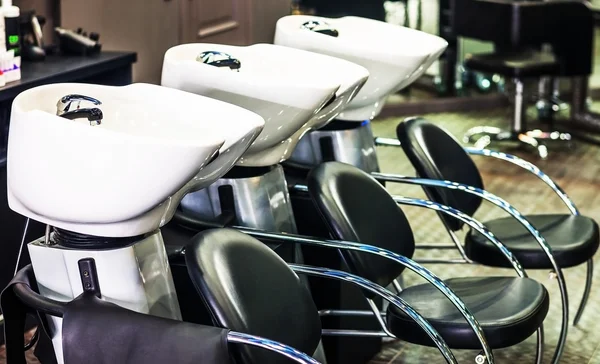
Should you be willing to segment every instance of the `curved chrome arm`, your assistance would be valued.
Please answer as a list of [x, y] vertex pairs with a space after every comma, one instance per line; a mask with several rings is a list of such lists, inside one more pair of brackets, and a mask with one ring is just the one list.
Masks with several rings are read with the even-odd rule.
[[[532, 173], [541, 180], [554, 191], [557, 196], [561, 199], [569, 210], [574, 215], [579, 215], [579, 212], [574, 203], [562, 189], [547, 175], [543, 172], [535, 165], [516, 156], [487, 149], [483, 149], [472, 147], [465, 147], [464, 149], [468, 154], [482, 156], [490, 157], [502, 160], [518, 166]], [[399, 147], [402, 145], [398, 139], [377, 137], [374, 140], [376, 146], [386, 146]]]
[[293, 264], [288, 265], [296, 272], [314, 276], [323, 277], [348, 282], [371, 292], [381, 297], [399, 309], [416, 322], [427, 334], [433, 341], [448, 363], [457, 363], [456, 359], [444, 340], [430, 323], [402, 299], [384, 288], [370, 281], [363, 278], [343, 271]]
[[[463, 191], [463, 192], [475, 195], [490, 202], [502, 209], [514, 218], [529, 232], [537, 242], [548, 258], [556, 274], [561, 295], [563, 319], [558, 345], [553, 359], [553, 363], [557, 363], [562, 355], [566, 341], [566, 337], [568, 329], [568, 298], [566, 284], [562, 270], [555, 261], [551, 248], [537, 229], [517, 210], [507, 202], [499, 197], [484, 190], [455, 182], [425, 179], [423, 178], [377, 173], [370, 174], [376, 179], [386, 181], [445, 188]], [[421, 200], [420, 205], [428, 205], [432, 203], [431, 201]], [[446, 213], [447, 208], [438, 207], [436, 210]], [[404, 197], [394, 197], [394, 199], [402, 199], [402, 201], [411, 200]], [[460, 220], [464, 221], [457, 216], [453, 216]], [[482, 225], [478, 221], [477, 225]], [[469, 216], [458, 212], [463, 215]]]
[[390, 146], [397, 147], [401, 147], [401, 142], [397, 139], [393, 138], [375, 137], [374, 142], [376, 146], [384, 146], [388, 147]]
[[567, 195], [549, 176], [544, 173], [535, 165], [516, 156], [486, 149], [481, 149], [470, 147], [466, 147], [465, 150], [468, 154], [482, 156], [491, 157], [505, 161], [518, 166], [532, 173], [541, 180], [555, 192], [557, 196], [561, 199], [569, 210], [574, 215], [579, 215], [579, 212], [572, 200]]
[[58, 100], [57, 105], [57, 114], [59, 116], [65, 112], [70, 111], [70, 107], [72, 102], [76, 102], [81, 103], [82, 101], [86, 101], [92, 104], [97, 106], [102, 104], [102, 102], [92, 97], [76, 94], [70, 94], [62, 97]]
[[324, 240], [292, 234], [272, 233], [244, 227], [234, 227], [240, 231], [259, 239], [268, 239], [280, 242], [285, 242], [322, 247], [351, 250], [377, 255], [394, 261], [402, 265], [415, 273], [430, 283], [449, 299], [463, 316], [475, 333], [479, 340], [489, 364], [494, 364], [493, 354], [491, 349], [488, 344], [482, 329], [476, 319], [458, 296], [448, 287], [446, 283], [424, 267], [408, 258], [388, 250], [369, 245], [354, 242], [335, 240]]
[[[571, 214], [576, 216], [581, 215], [574, 203], [560, 187], [548, 176], [544, 173], [535, 165], [516, 156], [500, 152], [485, 149], [481, 149], [470, 147], [465, 148], [465, 150], [469, 154], [474, 155], [490, 157], [502, 160], [518, 166], [532, 173], [541, 180], [554, 191], [554, 192], [563, 202], [569, 210]], [[592, 284], [593, 270], [593, 259], [589, 259], [587, 262], [587, 277], [584, 289], [584, 293], [576, 314], [575, 313], [573, 324], [577, 325], [581, 318], [589, 296]]]
[[246, 345], [259, 347], [279, 354], [287, 357], [298, 363], [307, 364], [320, 364], [318, 361], [307, 355], [291, 347], [281, 343], [253, 335], [230, 331], [227, 335], [227, 341], [230, 343], [237, 343]]
[[516, 272], [520, 277], [527, 277], [526, 273], [518, 260], [506, 246], [496, 238], [494, 234], [485, 227], [482, 223], [468, 215], [454, 208], [431, 201], [422, 199], [404, 197], [402, 196], [392, 196], [396, 203], [414, 206], [422, 207], [440, 212], [453, 217], [463, 222], [484, 236], [489, 241], [498, 248], [502, 254], [506, 257]]

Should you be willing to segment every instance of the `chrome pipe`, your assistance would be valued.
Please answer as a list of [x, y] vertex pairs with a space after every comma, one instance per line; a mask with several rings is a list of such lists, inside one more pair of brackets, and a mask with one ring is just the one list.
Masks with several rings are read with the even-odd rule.
[[390, 146], [396, 147], [400, 147], [401, 143], [398, 139], [392, 138], [375, 137], [374, 140], [376, 146], [381, 146], [392, 147]]
[[472, 262], [462, 259], [416, 259], [417, 263], [422, 264], [476, 264]]
[[394, 288], [395, 289], [397, 294], [399, 294], [403, 291], [402, 284], [397, 280], [399, 279], [394, 279], [392, 282], [392, 284]]
[[543, 325], [538, 328], [538, 329], [536, 333], [537, 335], [536, 357], [536, 364], [542, 364], [543, 362], [544, 346], [544, 332]]
[[380, 313], [379, 309], [376, 304], [372, 299], [368, 298], [366, 298], [366, 300], [372, 311], [377, 321], [382, 329], [382, 331], [386, 333], [388, 337], [392, 337], [395, 338], [396, 336], [389, 330], [385, 321], [383, 317]]
[[431, 250], [437, 249], [438, 250], [451, 250], [456, 249], [456, 246], [454, 245], [424, 245], [419, 244], [421, 245], [415, 245], [416, 249]]
[[[553, 190], [564, 203], [569, 210], [574, 215], [579, 215], [579, 212], [572, 200], [568, 196], [553, 180], [533, 164], [523, 159], [513, 155], [487, 149], [482, 149], [471, 147], [465, 147], [464, 149], [468, 154], [473, 155], [490, 157], [502, 160], [518, 166], [530, 172], [535, 175]], [[376, 136], [375, 141], [376, 146], [389, 146], [400, 147], [401, 143], [398, 139], [377, 137]], [[496, 132], [502, 131], [498, 128], [487, 127]], [[491, 130], [482, 130], [484, 129], [478, 131], [478, 133], [490, 132]]]
[[535, 165], [516, 156], [486, 149], [479, 149], [470, 147], [466, 147], [465, 150], [468, 154], [473, 155], [484, 156], [502, 160], [518, 166], [532, 173], [552, 189], [563, 202], [569, 210], [571, 214], [576, 215], [580, 214], [574, 203], [560, 187], [548, 176], [544, 173]]
[[[328, 309], [320, 310], [319, 313], [320, 316], [358, 316], [369, 317], [374, 316], [374, 312], [370, 310], [348, 310]], [[382, 316], [384, 317], [388, 314], [385, 312], [380, 312], [381, 317]]]
[[456, 209], [432, 201], [421, 199], [402, 197], [404, 196], [392, 196], [394, 200], [399, 204], [421, 207], [441, 212], [457, 219], [461, 221], [480, 233], [489, 241], [499, 249], [501, 253], [505, 256], [519, 276], [520, 277], [527, 277], [526, 273], [520, 263], [508, 248], [496, 238], [494, 234], [485, 227], [482, 223], [468, 215]]
[[[461, 241], [458, 237], [452, 230], [446, 220], [441, 217], [442, 212], [437, 212], [438, 216], [440, 216], [440, 219], [452, 241], [455, 246], [460, 254], [462, 259], [470, 263], [474, 263], [468, 256], [463, 245], [462, 245]], [[429, 191], [425, 191], [426, 195], [429, 200], [434, 200], [429, 195]]]
[[281, 343], [271, 340], [252, 335], [230, 331], [227, 335], [227, 341], [230, 343], [235, 343], [258, 347], [280, 354], [292, 360], [297, 363], [306, 364], [320, 364], [317, 360], [291, 347]]
[[356, 285], [381, 297], [396, 307], [416, 322], [427, 334], [431, 338], [438, 349], [445, 359], [447, 363], [458, 363], [452, 352], [443, 339], [431, 324], [402, 299], [384, 288], [370, 281], [363, 278], [343, 271], [293, 264], [288, 264], [294, 272], [320, 277], [343, 281]]
[[322, 335], [325, 336], [350, 337], [374, 337], [383, 338], [388, 337], [386, 333], [382, 331], [353, 330], [345, 329], [322, 329]]
[[593, 257], [587, 261], [586, 266], [587, 264], [586, 273], [586, 281], [583, 296], [577, 311], [575, 315], [573, 325], [577, 325], [579, 322], [585, 308], [591, 292], [593, 275], [594, 268], [593, 267]]

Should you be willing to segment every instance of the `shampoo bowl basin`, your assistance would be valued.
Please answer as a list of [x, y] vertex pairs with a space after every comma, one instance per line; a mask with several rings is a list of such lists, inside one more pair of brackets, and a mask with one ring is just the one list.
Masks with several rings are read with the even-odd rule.
[[358, 91], [368, 76], [367, 70], [348, 61], [305, 51], [267, 44], [260, 44], [244, 47], [210, 44], [185, 44], [170, 49], [165, 54], [162, 77], [162, 85], [214, 98], [240, 106], [257, 113], [265, 119], [265, 126], [262, 132], [237, 164], [244, 166], [267, 166], [276, 164], [288, 159], [301, 137], [311, 129], [323, 126], [333, 118]]
[[[114, 87], [84, 84], [55, 84], [33, 88], [20, 94], [13, 101], [8, 146], [8, 200], [10, 208], [16, 212], [46, 224], [76, 232], [107, 237], [134, 236], [154, 231], [169, 220], [185, 192], [205, 187], [228, 171], [261, 131], [265, 123], [261, 117], [245, 109], [219, 101], [185, 92], [148, 84], [137, 84], [121, 87]], [[86, 95], [100, 101], [100, 105], [72, 104], [69, 110], [97, 108], [101, 110], [102, 117], [99, 125], [92, 126], [85, 116], [72, 119], [57, 116], [57, 102], [65, 95]]]
[[303, 15], [291, 15], [279, 19], [276, 26], [275, 44], [281, 45], [342, 58], [365, 67], [370, 73], [369, 79], [359, 93], [338, 117], [344, 120], [361, 121], [374, 118], [381, 110], [388, 95], [407, 86], [423, 74], [447, 47], [447, 42], [440, 37], [419, 31], [374, 20], [357, 17], [344, 17], [335, 19]]

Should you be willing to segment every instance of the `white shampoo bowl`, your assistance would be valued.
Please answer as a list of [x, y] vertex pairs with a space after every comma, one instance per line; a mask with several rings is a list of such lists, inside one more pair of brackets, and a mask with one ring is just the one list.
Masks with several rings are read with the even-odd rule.
[[[240, 106], [255, 112], [265, 118], [265, 128], [237, 164], [244, 166], [267, 166], [279, 163], [289, 158], [300, 138], [311, 129], [321, 127], [334, 118], [358, 91], [368, 76], [367, 70], [350, 62], [327, 56], [290, 48], [266, 44], [260, 44], [244, 47], [210, 44], [186, 44], [171, 48], [165, 54], [162, 77], [162, 85], [214, 98]], [[238, 70], [206, 64], [195, 59], [204, 52], [217, 52], [228, 55], [237, 60], [240, 66]]]
[[[121, 87], [114, 87], [84, 84], [55, 84], [33, 88], [20, 94], [13, 101], [8, 146], [8, 200], [10, 208], [16, 212], [46, 224], [76, 232], [107, 237], [135, 236], [153, 231], [168, 222], [185, 193], [205, 187], [228, 171], [261, 131], [265, 121], [258, 115], [233, 105], [185, 92], [148, 84], [137, 84]], [[103, 117], [100, 125], [92, 126], [87, 119], [71, 120], [57, 116], [57, 101], [68, 94], [80, 94], [100, 100]]]
[[[357, 121], [372, 119], [380, 113], [387, 96], [407, 86], [423, 74], [447, 47], [447, 42], [440, 37], [423, 32], [374, 20], [357, 17], [344, 17], [336, 19], [302, 15], [293, 15], [280, 18], [276, 26], [275, 44], [291, 47], [342, 58], [365, 67], [370, 73], [369, 79], [359, 93], [338, 117], [339, 119]], [[305, 24], [313, 22], [325, 24], [338, 33], [336, 37], [307, 29]]]

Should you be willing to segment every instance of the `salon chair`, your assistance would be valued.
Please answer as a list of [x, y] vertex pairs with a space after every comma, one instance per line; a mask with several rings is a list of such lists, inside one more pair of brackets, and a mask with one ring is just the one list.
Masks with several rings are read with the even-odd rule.
[[[352, 166], [336, 162], [326, 162], [317, 167], [310, 173], [307, 181], [309, 193], [327, 224], [333, 238], [369, 244], [411, 257], [415, 249], [412, 230], [404, 214], [384, 187], [370, 175]], [[541, 358], [543, 343], [541, 326], [548, 311], [549, 299], [546, 289], [539, 283], [526, 277], [518, 262], [513, 259], [512, 264], [520, 277], [476, 277], [454, 278], [444, 281], [463, 301], [479, 322], [492, 349], [508, 347], [523, 341], [538, 331], [538, 363]], [[426, 284], [402, 288], [396, 279], [402, 274], [403, 268], [390, 264], [379, 257], [348, 251], [341, 251], [351, 273], [365, 277], [382, 286], [394, 284], [400, 297], [422, 314], [438, 331], [452, 349], [479, 349], [478, 341], [454, 307], [450, 307], [438, 292]], [[421, 335], [402, 313], [391, 307], [387, 310], [387, 326], [391, 333], [402, 340], [421, 345], [431, 345], [430, 341]], [[510, 258], [511, 254], [505, 251], [506, 257]]]
[[[440, 127], [419, 118], [409, 118], [397, 126], [397, 135], [404, 152], [421, 178], [459, 183], [483, 190], [484, 186], [480, 173], [469, 154], [494, 156], [523, 168], [534, 174], [556, 193], [569, 210], [570, 214], [534, 214], [524, 216], [544, 237], [551, 248], [557, 264], [562, 268], [574, 267], [586, 263], [588, 268], [583, 298], [574, 319], [575, 326], [579, 321], [591, 290], [593, 271], [593, 257], [598, 248], [600, 239], [598, 225], [593, 219], [581, 215], [574, 204], [556, 183], [532, 164], [511, 155], [472, 148], [463, 148], [453, 136]], [[525, 269], [554, 269], [547, 255], [532, 237], [516, 219], [509, 217], [489, 221], [484, 223], [513, 253]], [[431, 200], [451, 206], [471, 216], [475, 214], [482, 203], [482, 197], [458, 189], [438, 188], [424, 186], [424, 190]], [[466, 237], [464, 247], [464, 258], [470, 261], [494, 267], [507, 267], [503, 257], [476, 232], [470, 230]], [[455, 232], [461, 230], [463, 224], [452, 218], [440, 215], [441, 219], [452, 239], [460, 245]]]
[[[160, 364], [170, 362], [182, 364], [217, 364], [238, 363], [232, 360], [235, 355], [247, 346], [258, 347], [257, 352], [270, 352], [277, 356], [286, 357], [297, 363], [318, 364], [317, 361], [293, 348], [277, 342], [248, 334], [234, 332], [226, 329], [194, 324], [138, 313], [100, 299], [95, 292], [86, 288], [82, 294], [70, 302], [59, 302], [42, 296], [38, 293], [32, 266], [29, 265], [19, 271], [1, 295], [0, 301], [5, 317], [5, 330], [7, 362], [11, 364], [26, 364], [25, 351], [33, 346], [41, 331], [47, 327], [46, 315], [62, 318], [63, 357], [61, 361], [67, 364], [93, 364], [116, 363], [141, 364]], [[41, 325], [30, 343], [25, 344], [23, 331], [27, 314], [38, 317]]]
[[367, 1], [361, 0], [302, 0], [298, 2], [300, 6], [311, 9], [319, 16], [331, 17], [356, 16], [383, 21], [385, 21], [386, 15], [384, 4], [385, 0], [371, 0]]
[[[526, 119], [527, 98], [524, 94], [524, 82], [529, 79], [538, 79], [550, 77], [568, 77], [572, 79], [573, 97], [571, 105], [571, 125], [585, 124], [589, 127], [598, 124], [586, 110], [587, 80], [592, 72], [594, 17], [591, 9], [582, 1], [562, 0], [545, 1], [533, 0], [522, 1], [516, 0], [454, 0], [452, 13], [455, 33], [459, 36], [494, 42], [497, 51], [489, 53], [472, 55], [465, 60], [465, 66], [473, 71], [497, 74], [513, 81], [515, 88], [513, 104], [513, 116], [509, 130], [486, 126], [474, 127], [465, 134], [465, 142], [475, 141], [477, 147], [484, 148], [492, 142], [510, 141], [534, 148], [543, 159], [548, 155], [547, 142], [570, 142], [571, 134], [557, 131], [528, 130]], [[551, 52], [540, 51], [544, 45], [550, 45]]]
[[[379, 296], [388, 301], [390, 305], [406, 315], [407, 319], [415, 322], [414, 332], [429, 340], [432, 346], [437, 346], [449, 363], [457, 362], [446, 343], [425, 319], [403, 300], [380, 286], [361, 277], [335, 270], [295, 264], [288, 264], [264, 244], [246, 233], [227, 228], [207, 230], [195, 236], [185, 250], [185, 257], [189, 272], [194, 284], [210, 313], [216, 326], [273, 339], [297, 348], [302, 351], [312, 353], [316, 350], [322, 334], [340, 335], [340, 331], [322, 329], [320, 316], [309, 292], [296, 273], [343, 281], [359, 287], [372, 296]], [[290, 361], [248, 348], [240, 352], [238, 363], [287, 363]], [[360, 331], [354, 331], [354, 335], [361, 335]], [[472, 329], [467, 324], [465, 330]]]

